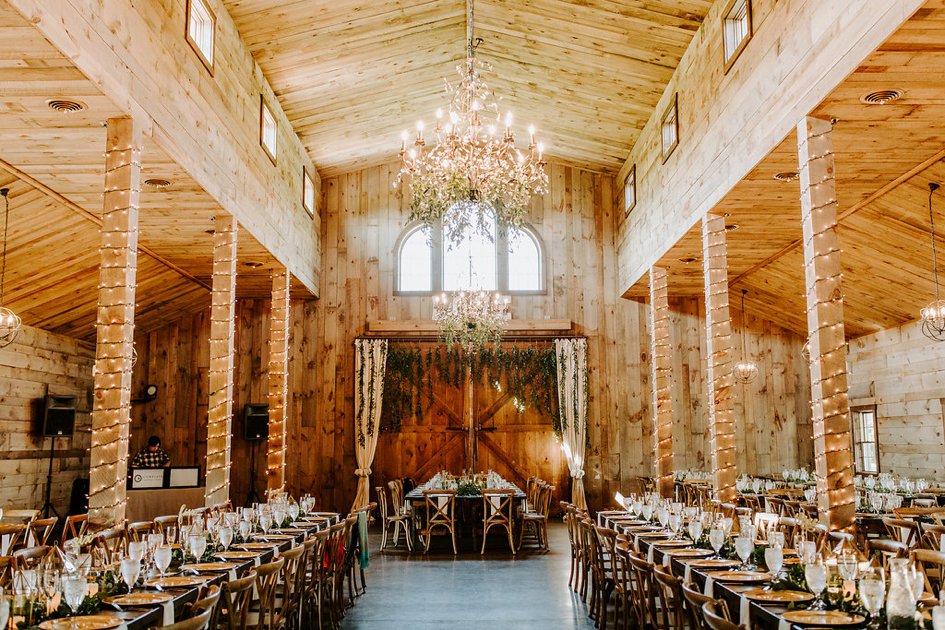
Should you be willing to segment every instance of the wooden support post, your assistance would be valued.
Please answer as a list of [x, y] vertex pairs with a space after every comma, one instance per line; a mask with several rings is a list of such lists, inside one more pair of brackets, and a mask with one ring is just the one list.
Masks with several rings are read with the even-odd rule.
[[725, 217], [708, 214], [702, 218], [703, 260], [705, 287], [707, 345], [707, 373], [712, 472], [716, 497], [721, 503], [735, 500], [736, 454], [734, 424], [732, 331], [729, 309], [729, 289], [727, 263]]
[[846, 350], [841, 283], [840, 245], [837, 230], [837, 202], [830, 122], [806, 116], [797, 126], [808, 330], [809, 338], [813, 436], [820, 520], [832, 530], [848, 529], [854, 525], [855, 501], [853, 455], [846, 370]]
[[209, 386], [206, 464], [206, 506], [226, 502], [230, 497], [231, 424], [233, 400], [234, 335], [235, 327], [235, 302], [238, 224], [232, 216], [218, 215], [215, 219], [211, 305]]
[[91, 435], [89, 517], [95, 523], [109, 526], [123, 522], [125, 517], [128, 452], [137, 259], [141, 131], [132, 118], [109, 118], [107, 127], [100, 277], [97, 322], [97, 335]]
[[671, 404], [670, 382], [671, 376], [671, 354], [668, 294], [668, 275], [665, 269], [657, 267], [650, 267], [650, 308], [652, 328], [651, 341], [654, 424], [654, 457], [658, 492], [665, 498], [672, 498], [674, 494], [673, 447], [673, 418]]
[[273, 275], [269, 339], [268, 392], [269, 417], [267, 481], [268, 491], [282, 491], [285, 487], [287, 398], [288, 346], [290, 307], [289, 291], [290, 274], [287, 270]]

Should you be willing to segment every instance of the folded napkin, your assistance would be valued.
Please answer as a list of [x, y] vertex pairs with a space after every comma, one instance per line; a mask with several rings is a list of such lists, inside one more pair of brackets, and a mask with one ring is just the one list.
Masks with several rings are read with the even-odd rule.
[[778, 630], [791, 630], [791, 624], [783, 618], [779, 618]]
[[751, 628], [750, 617], [750, 600], [743, 593], [740, 598], [739, 624]]
[[259, 567], [260, 565], [260, 555], [257, 555], [253, 557], [254, 567]]
[[652, 563], [654, 562], [654, 555], [655, 547], [651, 544], [648, 550], [647, 557], [647, 562]]
[[278, 560], [280, 556], [280, 549], [278, 545], [274, 545], [272, 548], [273, 552], [273, 560]]
[[684, 583], [688, 583], [691, 582], [691, 569], [690, 564], [686, 563], [685, 565], [684, 576]]
[[161, 603], [163, 617], [162, 622], [162, 626], [168, 626], [175, 623], [175, 617], [174, 600]]
[[671, 555], [665, 552], [664, 551], [662, 559], [662, 563], [665, 568], [669, 568], [671, 567], [672, 557]]
[[714, 597], [714, 581], [711, 575], [707, 575], [705, 584], [703, 594], [709, 597]]
[[229, 581], [233, 581], [237, 580], [237, 574], [235, 569], [229, 569], [228, 572], [228, 579]]

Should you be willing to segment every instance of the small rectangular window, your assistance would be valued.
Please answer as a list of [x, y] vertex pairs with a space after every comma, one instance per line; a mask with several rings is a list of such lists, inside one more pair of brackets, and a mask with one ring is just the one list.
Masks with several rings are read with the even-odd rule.
[[725, 71], [728, 71], [750, 39], [752, 32], [750, 0], [731, 0], [727, 8], [723, 13], [723, 43], [725, 66]]
[[275, 163], [277, 152], [277, 125], [274, 115], [262, 96], [260, 98], [260, 143], [271, 160]]
[[662, 118], [661, 127], [661, 138], [662, 158], [664, 163], [672, 153], [678, 144], [678, 97], [674, 95], [672, 103]]
[[206, 67], [212, 72], [214, 63], [215, 17], [207, 5], [207, 0], [188, 0], [187, 8], [186, 39]]
[[852, 429], [853, 433], [854, 457], [856, 472], [860, 474], [879, 474], [878, 430], [876, 420], [876, 408], [872, 406], [851, 409]]
[[304, 209], [311, 215], [314, 217], [315, 209], [315, 187], [314, 182], [309, 173], [307, 168], [303, 166], [303, 172], [302, 201]]
[[635, 165], [633, 165], [625, 181], [624, 188], [624, 196], [625, 216], [628, 216], [631, 211], [635, 206], [636, 202], [636, 178]]

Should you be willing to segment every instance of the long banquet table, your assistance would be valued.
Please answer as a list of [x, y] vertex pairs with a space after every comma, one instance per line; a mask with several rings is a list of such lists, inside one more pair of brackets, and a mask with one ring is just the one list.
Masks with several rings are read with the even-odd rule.
[[[267, 542], [267, 549], [246, 549], [247, 553], [253, 553], [252, 559], [225, 561], [236, 566], [224, 571], [189, 571], [188, 575], [207, 577], [205, 585], [219, 585], [234, 576], [243, 577], [250, 569], [278, 558], [280, 553], [296, 546], [308, 535], [321, 530], [340, 520], [340, 516], [336, 514], [324, 514], [310, 521], [297, 521], [287, 530], [272, 530], [269, 536], [258, 534], [254, 536], [254, 541]], [[123, 623], [119, 628], [130, 630], [143, 630], [164, 625], [164, 609], [162, 604], [121, 607], [120, 610], [106, 604], [100, 612], [123, 619]], [[167, 588], [161, 591], [173, 594], [174, 619], [178, 619], [185, 605], [196, 600], [200, 586]], [[231, 551], [242, 551], [242, 544], [234, 543], [231, 547]]]

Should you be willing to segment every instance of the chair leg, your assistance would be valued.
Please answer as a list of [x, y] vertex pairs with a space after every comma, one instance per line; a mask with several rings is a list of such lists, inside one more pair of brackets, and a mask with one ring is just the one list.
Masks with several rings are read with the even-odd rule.
[[487, 534], [489, 529], [489, 525], [488, 524], [484, 526], [482, 542], [481, 549], [481, 555], [484, 555], [487, 537]]
[[396, 547], [399, 545], [400, 531], [400, 522], [399, 520], [394, 523], [393, 543], [392, 547]]
[[513, 538], [512, 527], [510, 523], [507, 528], [508, 534], [508, 538], [510, 546], [510, 549], [513, 555], [516, 555], [516, 549]]
[[455, 524], [453, 524], [450, 528], [451, 535], [454, 552], [454, 555], [458, 555], [458, 552], [456, 542], [455, 528]]

